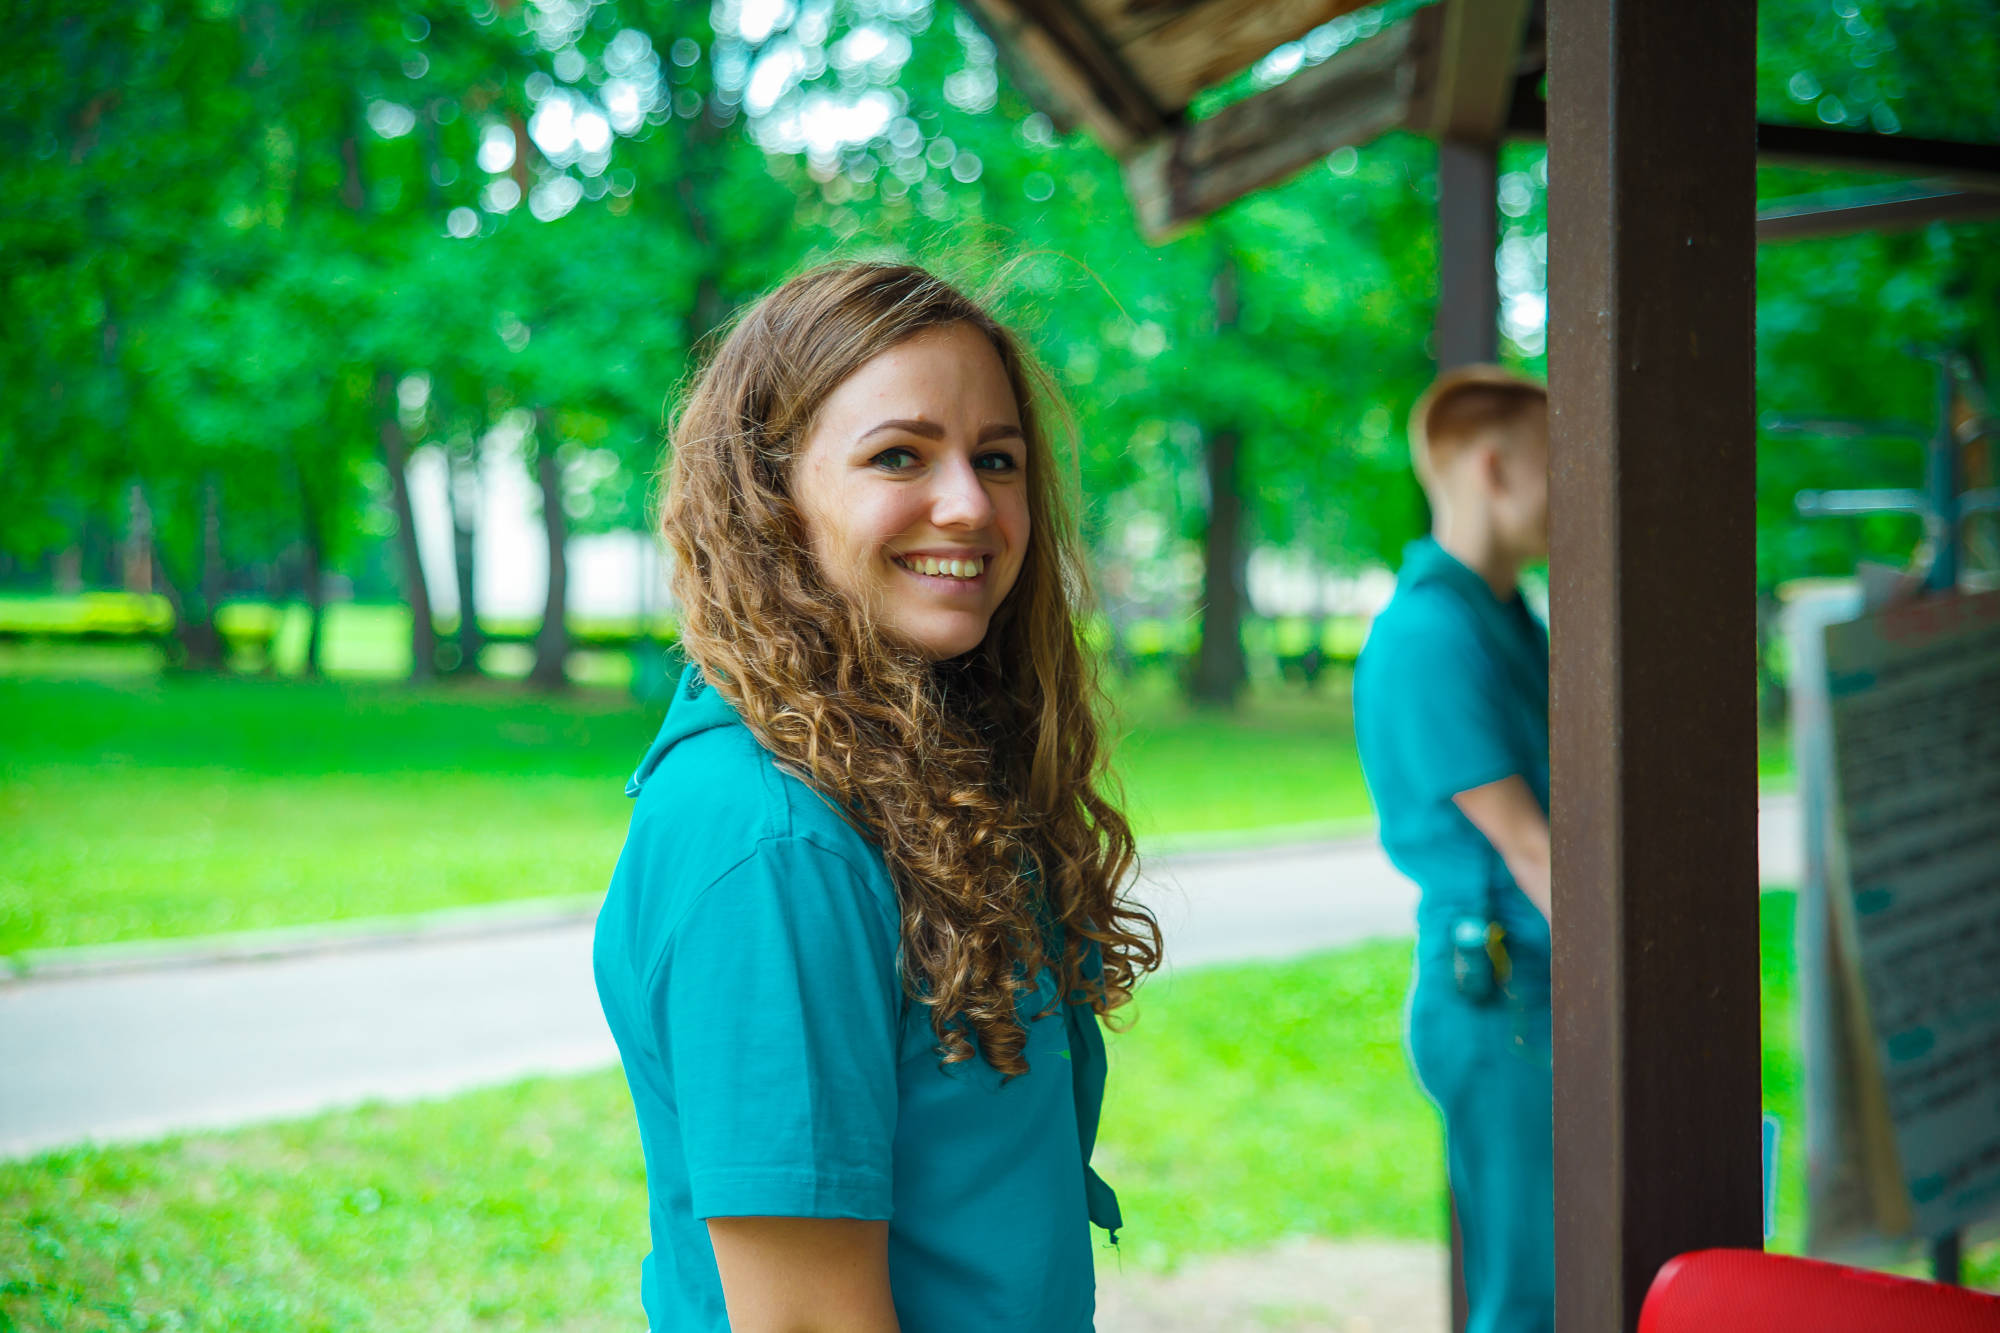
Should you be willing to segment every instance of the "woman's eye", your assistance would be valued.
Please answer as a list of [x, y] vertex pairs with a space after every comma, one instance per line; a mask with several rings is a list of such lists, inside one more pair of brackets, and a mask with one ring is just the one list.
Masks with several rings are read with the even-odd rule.
[[889, 471], [904, 471], [915, 465], [917, 461], [915, 453], [908, 448], [897, 447], [883, 451], [872, 460], [875, 464]]
[[1018, 465], [1012, 454], [996, 451], [981, 455], [976, 461], [976, 466], [984, 470], [1007, 471], [1015, 469]]

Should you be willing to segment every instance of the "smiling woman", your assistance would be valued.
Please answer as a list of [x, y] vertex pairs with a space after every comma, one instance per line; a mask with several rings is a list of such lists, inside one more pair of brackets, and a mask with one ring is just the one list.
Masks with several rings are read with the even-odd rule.
[[663, 530], [674, 552], [687, 672], [659, 737], [634, 776], [635, 816], [596, 934], [597, 985], [632, 1089], [646, 1159], [653, 1247], [641, 1289], [656, 1330], [1089, 1330], [1094, 1319], [1089, 1225], [1118, 1226], [1117, 1200], [1089, 1166], [1106, 1074], [1097, 1016], [1122, 1003], [1160, 955], [1155, 922], [1124, 897], [1134, 866], [1130, 826], [1105, 798], [1094, 681], [1077, 639], [1083, 574], [1074, 522], [1035, 409], [1038, 378], [1010, 333], [959, 291], [916, 267], [870, 264], [823, 267], [790, 282], [746, 312], [700, 376], [676, 424]]

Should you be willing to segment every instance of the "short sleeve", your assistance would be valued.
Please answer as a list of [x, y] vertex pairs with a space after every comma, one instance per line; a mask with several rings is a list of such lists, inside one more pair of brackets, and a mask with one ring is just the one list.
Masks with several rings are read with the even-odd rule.
[[772, 839], [707, 889], [678, 925], [658, 1004], [660, 1047], [670, 1068], [695, 1217], [768, 1216], [886, 1219], [891, 1215], [892, 1150], [897, 1116], [897, 1059], [901, 1002], [896, 924], [882, 895], [837, 853], [797, 839]]
[[1373, 732], [1374, 750], [1401, 775], [1419, 801], [1439, 801], [1522, 772], [1521, 765], [1508, 740], [1513, 723], [1499, 667], [1459, 608], [1439, 597], [1414, 598], [1403, 621], [1364, 650], [1373, 654], [1358, 703], [1366, 710], [1365, 726]]

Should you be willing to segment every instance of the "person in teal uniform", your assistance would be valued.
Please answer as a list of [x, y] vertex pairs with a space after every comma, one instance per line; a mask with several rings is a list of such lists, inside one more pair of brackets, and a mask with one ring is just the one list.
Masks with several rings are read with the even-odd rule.
[[1372, 626], [1357, 665], [1354, 687], [1356, 737], [1386, 853], [1420, 887], [1414, 978], [1408, 1006], [1408, 1049], [1418, 1079], [1444, 1119], [1448, 1168], [1462, 1233], [1469, 1333], [1542, 1333], [1553, 1328], [1553, 1235], [1549, 964], [1550, 881], [1547, 636], [1517, 588], [1522, 569], [1547, 555], [1547, 398], [1543, 386], [1494, 367], [1477, 365], [1443, 375], [1420, 399], [1411, 417], [1412, 460], [1432, 506], [1433, 532], [1408, 547], [1392, 599]]
[[913, 266], [846, 263], [798, 276], [743, 313], [694, 383], [673, 427], [663, 518], [687, 666], [659, 734], [629, 784], [633, 819], [595, 930], [595, 980], [634, 1101], [647, 1176], [651, 1252], [641, 1265], [641, 1297], [652, 1330], [752, 1333], [1080, 1333], [1094, 1326], [1092, 1228], [1120, 1225], [1115, 1195], [1090, 1167], [1106, 1071], [1099, 1020], [1160, 960], [1154, 920], [1125, 897], [1135, 860], [1129, 825], [1104, 795], [1094, 687], [1077, 637], [1083, 570], [1070, 504], [1037, 408], [1045, 384], [1004, 327], [958, 289]]

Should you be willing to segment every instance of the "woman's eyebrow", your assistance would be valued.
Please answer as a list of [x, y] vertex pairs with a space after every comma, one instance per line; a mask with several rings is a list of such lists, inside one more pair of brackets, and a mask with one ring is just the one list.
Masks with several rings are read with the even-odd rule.
[[[883, 432], [902, 432], [933, 440], [942, 439], [946, 430], [939, 424], [918, 419], [888, 419], [863, 432], [857, 439], [863, 441]], [[1002, 438], [1024, 439], [1022, 428], [1015, 424], [1002, 422], [985, 424], [979, 432], [978, 443], [983, 444]]]
[[940, 439], [944, 434], [943, 427], [935, 423], [914, 419], [890, 419], [882, 422], [864, 432], [858, 439], [863, 440], [884, 432], [903, 432], [931, 439]]

